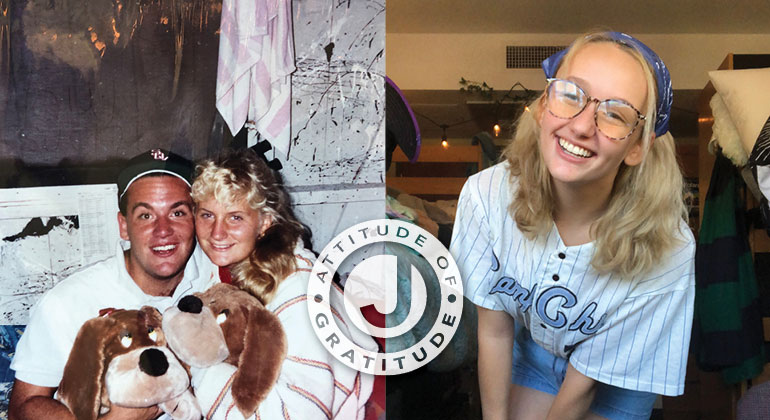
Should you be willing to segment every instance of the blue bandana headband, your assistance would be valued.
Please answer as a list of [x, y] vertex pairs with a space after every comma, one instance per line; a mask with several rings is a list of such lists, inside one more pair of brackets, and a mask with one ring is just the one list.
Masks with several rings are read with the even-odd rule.
[[[618, 42], [629, 46], [640, 52], [645, 59], [653, 69], [656, 80], [657, 88], [657, 100], [655, 128], [655, 133], [658, 138], [667, 132], [671, 108], [673, 101], [673, 91], [669, 71], [663, 62], [656, 53], [640, 41], [633, 37], [624, 33], [616, 32], [607, 32], [602, 34]], [[554, 54], [542, 62], [542, 67], [547, 78], [551, 78], [555, 77], [556, 72], [561, 61], [566, 54], [568, 48]]]

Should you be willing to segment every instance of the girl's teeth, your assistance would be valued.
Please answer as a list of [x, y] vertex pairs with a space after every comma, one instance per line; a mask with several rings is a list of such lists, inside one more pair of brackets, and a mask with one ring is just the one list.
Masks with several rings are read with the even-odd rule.
[[560, 138], [559, 143], [562, 148], [571, 154], [577, 156], [586, 158], [592, 156], [592, 153], [589, 151], [580, 147], [570, 143], [565, 140]]
[[171, 250], [175, 248], [175, 245], [165, 245], [167, 246], [163, 246], [155, 247], [152, 249], [155, 251], [166, 251]]

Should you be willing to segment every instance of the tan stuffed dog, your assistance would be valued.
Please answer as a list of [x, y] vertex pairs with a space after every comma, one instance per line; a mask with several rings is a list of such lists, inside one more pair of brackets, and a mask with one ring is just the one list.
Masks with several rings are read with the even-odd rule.
[[[236, 367], [232, 379], [231, 393], [236, 406], [245, 417], [251, 416], [266, 397], [278, 378], [287, 350], [287, 340], [279, 319], [250, 294], [232, 285], [221, 283], [211, 287], [205, 292], [184, 297], [177, 306], [167, 309], [163, 318], [163, 328], [167, 335], [169, 346], [182, 361], [196, 368], [209, 368], [223, 361]], [[209, 408], [204, 396], [195, 391], [204, 411]]]
[[85, 322], [79, 331], [65, 367], [62, 380], [59, 386], [57, 397], [80, 420], [92, 420], [109, 411], [112, 404], [128, 407], [149, 407], [157, 404], [175, 419], [200, 419], [200, 408], [189, 390], [189, 374], [166, 346], [166, 340], [161, 327], [161, 314], [154, 308], [145, 306], [138, 310], [116, 310]]

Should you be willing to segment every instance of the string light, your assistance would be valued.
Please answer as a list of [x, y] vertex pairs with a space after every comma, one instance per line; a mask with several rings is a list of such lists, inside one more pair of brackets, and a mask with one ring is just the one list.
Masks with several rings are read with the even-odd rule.
[[428, 121], [438, 127], [442, 130], [441, 142], [440, 144], [445, 148], [449, 147], [449, 144], [447, 134], [447, 129], [453, 127], [475, 121], [475, 119], [473, 118], [466, 120], [457, 122], [450, 124], [444, 124], [437, 122], [429, 117], [413, 109], [414, 114]]
[[[515, 82], [510, 88], [500, 99], [495, 100], [497, 105], [494, 112], [496, 122], [492, 128], [494, 133], [494, 137], [499, 137], [502, 130], [499, 122], [499, 118], [501, 111], [501, 107], [504, 103], [509, 104], [519, 104], [524, 105], [524, 112], [529, 112], [529, 108], [526, 104], [530, 102], [537, 94], [536, 92], [529, 89], [519, 82]], [[513, 92], [517, 87], [522, 89], [520, 92]], [[506, 102], [507, 100], [511, 102]]]
[[442, 129], [442, 133], [441, 144], [444, 148], [447, 148], [449, 144], [448, 145], [446, 130], [449, 126], [445, 124], [441, 124], [440, 127]]

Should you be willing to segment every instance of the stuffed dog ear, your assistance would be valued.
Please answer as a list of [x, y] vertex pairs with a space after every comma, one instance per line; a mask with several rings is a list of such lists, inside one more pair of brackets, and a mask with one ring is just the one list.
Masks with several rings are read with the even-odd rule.
[[144, 320], [146, 325], [152, 325], [160, 327], [162, 323], [162, 315], [159, 310], [153, 307], [144, 305], [139, 310], [140, 314], [141, 313], [145, 316]]
[[241, 309], [244, 313], [246, 320], [243, 349], [238, 360], [238, 368], [233, 380], [232, 389], [232, 394], [237, 407], [245, 416], [254, 413], [259, 405], [266, 397], [278, 378], [287, 350], [287, 340], [281, 324], [277, 316], [263, 307], [241, 305]]
[[104, 388], [105, 364], [105, 344], [112, 338], [108, 331], [116, 322], [109, 317], [100, 317], [88, 320], [79, 331], [64, 369], [62, 380], [58, 389], [58, 399], [66, 405], [78, 420], [96, 420], [100, 413], [100, 407], [103, 403], [102, 398], [102, 392]]
[[153, 307], [144, 305], [138, 310], [145, 327], [151, 327], [156, 330], [157, 337], [156, 344], [159, 346], [166, 346], [167, 344], [166, 338], [162, 328], [162, 315], [159, 310]]

